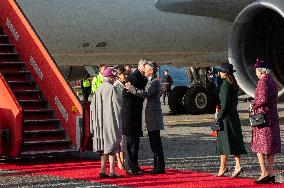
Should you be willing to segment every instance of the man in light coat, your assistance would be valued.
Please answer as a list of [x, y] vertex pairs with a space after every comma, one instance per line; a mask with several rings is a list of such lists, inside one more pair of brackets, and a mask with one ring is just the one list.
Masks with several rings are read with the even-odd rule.
[[154, 174], [158, 174], [165, 173], [165, 164], [164, 160], [163, 149], [160, 134], [160, 130], [164, 130], [163, 118], [160, 100], [160, 96], [161, 86], [159, 81], [156, 76], [157, 66], [156, 62], [148, 61], [145, 67], [145, 75], [148, 80], [145, 90], [143, 90], [136, 88], [129, 83], [126, 84], [126, 89], [130, 92], [139, 97], [147, 99], [146, 103], [145, 114], [145, 122], [148, 133], [151, 149], [154, 155], [154, 169], [149, 173]]

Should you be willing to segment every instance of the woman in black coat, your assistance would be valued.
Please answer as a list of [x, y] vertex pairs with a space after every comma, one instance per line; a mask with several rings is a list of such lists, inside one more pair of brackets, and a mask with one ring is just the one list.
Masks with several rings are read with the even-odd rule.
[[235, 78], [233, 74], [234, 72], [233, 67], [234, 66], [228, 63], [224, 63], [219, 71], [220, 73], [220, 77], [224, 80], [222, 85], [220, 89], [220, 103], [221, 109], [217, 116], [218, 120], [222, 122], [223, 125], [221, 130], [218, 133], [217, 139], [216, 143], [217, 143], [216, 148], [217, 154], [221, 155], [221, 162], [219, 172], [217, 176], [223, 176], [227, 170], [227, 161], [228, 155], [235, 155], [235, 168], [232, 177], [237, 177], [242, 171], [240, 164], [240, 154], [246, 154], [245, 146], [244, 145], [242, 131], [239, 117], [237, 109], [238, 102], [238, 98], [237, 94], [238, 90], [238, 86]]

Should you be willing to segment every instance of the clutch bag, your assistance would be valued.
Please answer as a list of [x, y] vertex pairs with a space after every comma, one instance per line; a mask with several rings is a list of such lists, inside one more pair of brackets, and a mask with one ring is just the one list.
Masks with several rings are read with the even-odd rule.
[[249, 115], [250, 126], [253, 127], [260, 127], [265, 126], [266, 122], [265, 120], [265, 116], [264, 113], [261, 113], [257, 114]]
[[211, 125], [212, 132], [213, 131], [220, 131], [223, 125], [222, 122], [222, 120], [215, 120]]

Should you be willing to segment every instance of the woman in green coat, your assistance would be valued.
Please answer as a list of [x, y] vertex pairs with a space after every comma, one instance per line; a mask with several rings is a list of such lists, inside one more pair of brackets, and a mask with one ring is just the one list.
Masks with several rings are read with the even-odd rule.
[[238, 87], [237, 82], [233, 74], [236, 70], [233, 70], [233, 65], [229, 63], [223, 63], [219, 71], [220, 73], [220, 77], [224, 80], [222, 85], [220, 89], [220, 95], [219, 93], [220, 101], [220, 105], [221, 109], [217, 116], [218, 120], [222, 122], [223, 125], [220, 131], [218, 131], [217, 142], [216, 140], [217, 145], [216, 150], [217, 154], [221, 155], [221, 162], [219, 172], [217, 176], [223, 176], [228, 171], [227, 167], [227, 163], [228, 155], [235, 155], [235, 168], [233, 174], [232, 172], [232, 177], [238, 177], [242, 170], [240, 163], [240, 154], [246, 154], [245, 146], [244, 145], [242, 131], [239, 117], [237, 109], [238, 101], [238, 95], [237, 97]]

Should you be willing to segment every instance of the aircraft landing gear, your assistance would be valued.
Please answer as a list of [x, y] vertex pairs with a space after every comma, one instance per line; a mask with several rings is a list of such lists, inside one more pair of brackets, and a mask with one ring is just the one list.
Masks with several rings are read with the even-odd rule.
[[185, 107], [190, 114], [204, 114], [209, 112], [212, 107], [212, 98], [210, 95], [208, 90], [204, 87], [200, 85], [196, 85], [194, 86], [189, 88], [186, 93], [184, 101]]
[[176, 114], [183, 114], [187, 113], [187, 111], [184, 104], [184, 98], [186, 93], [188, 89], [188, 87], [186, 86], [175, 86], [171, 91], [169, 96], [168, 97], [168, 101], [169, 107], [171, 111], [171, 113]]
[[177, 114], [183, 114], [188, 113], [192, 114], [196, 114], [215, 113], [215, 106], [217, 99], [218, 93], [217, 95], [215, 84], [208, 82], [207, 77], [207, 72], [205, 68], [195, 67], [189, 67], [188, 72], [189, 76], [192, 81], [192, 85], [190, 87], [184, 86], [178, 86], [174, 87], [170, 93], [168, 100], [169, 100], [169, 107], [172, 113]]

